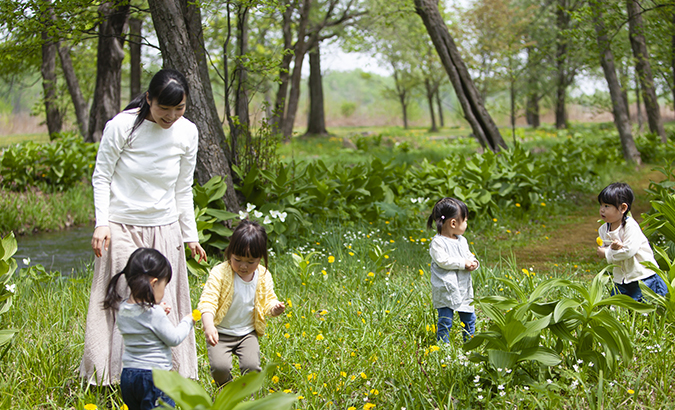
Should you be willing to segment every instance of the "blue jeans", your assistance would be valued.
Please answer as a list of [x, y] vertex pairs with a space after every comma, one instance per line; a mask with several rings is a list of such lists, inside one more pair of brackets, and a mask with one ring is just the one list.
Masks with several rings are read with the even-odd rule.
[[[453, 324], [453, 315], [454, 311], [449, 308], [446, 307], [442, 308], [438, 308], [437, 340], [449, 343], [449, 334]], [[464, 324], [463, 333], [463, 339], [465, 342], [474, 335], [475, 329], [476, 316], [474, 312], [463, 312], [459, 311], [460, 321]]]
[[[610, 295], [622, 294], [626, 295], [639, 302], [643, 301], [642, 293], [638, 281], [622, 284], [616, 283], [612, 284], [614, 285]], [[657, 273], [651, 276], [642, 280], [642, 282], [658, 295], [665, 296], [668, 292], [666, 284], [662, 278]]]
[[175, 407], [175, 402], [159, 389], [154, 384], [151, 370], [131, 368], [123, 368], [120, 383], [122, 397], [129, 410], [148, 410], [156, 408], [159, 404], [158, 398], [170, 406]]

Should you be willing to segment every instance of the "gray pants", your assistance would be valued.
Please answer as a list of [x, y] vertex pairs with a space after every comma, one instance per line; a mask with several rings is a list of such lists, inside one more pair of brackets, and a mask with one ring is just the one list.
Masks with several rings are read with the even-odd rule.
[[251, 370], [261, 372], [260, 361], [260, 351], [258, 337], [255, 331], [243, 336], [232, 336], [219, 333], [219, 340], [215, 347], [207, 343], [207, 348], [210, 365], [211, 373], [216, 385], [220, 386], [231, 381], [232, 377], [231, 373], [232, 367], [232, 355], [234, 354], [238, 357], [241, 375]]

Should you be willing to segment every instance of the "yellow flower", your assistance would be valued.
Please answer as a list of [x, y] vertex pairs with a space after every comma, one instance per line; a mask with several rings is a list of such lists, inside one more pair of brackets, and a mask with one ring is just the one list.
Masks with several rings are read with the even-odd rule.
[[291, 299], [287, 299], [287, 304], [289, 308], [292, 308], [293, 307]]
[[385, 259], [389, 259], [389, 255], [386, 255], [385, 253], [384, 257]]
[[543, 202], [539, 205], [543, 206], [546, 206], [546, 203]]
[[385, 224], [389, 224], [389, 221], [385, 221]]
[[421, 269], [419, 269], [419, 273], [421, 277], [422, 276], [424, 275], [424, 271]]
[[603, 241], [601, 237], [597, 237], [596, 240], [596, 244], [597, 242], [598, 246], [603, 246]]
[[201, 320], [201, 312], [199, 310], [195, 309], [192, 313], [192, 317], [195, 322]]
[[284, 337], [288, 339], [289, 337], [290, 339], [290, 337], [289, 333], [285, 333], [284, 336]]
[[300, 396], [302, 395], [298, 396], [297, 397], [298, 400], [303, 400], [304, 398], [304, 396]]
[[507, 233], [511, 233], [511, 231], [507, 229], [506, 231]]
[[633, 394], [636, 392], [632, 389], [628, 389], [627, 392], [632, 395]]
[[434, 352], [440, 350], [440, 347], [436, 345], [432, 345], [434, 346], [430, 346], [430, 351]]
[[497, 219], [495, 218], [493, 218], [493, 222], [497, 222]]
[[354, 253], [353, 252], [349, 252], [350, 257], [351, 256], [354, 256]]
[[523, 268], [522, 271], [526, 276], [529, 276], [529, 271], [527, 269]]
[[98, 409], [97, 405], [90, 403], [88, 405], [87, 403], [84, 407], [85, 410], [96, 410]]
[[327, 275], [327, 274], [326, 270], [321, 270], [321, 272], [323, 275]]
[[516, 207], [520, 207], [522, 206], [518, 203], [516, 203], [515, 205]]
[[125, 404], [123, 404], [120, 409], [123, 410], [128, 410], [128, 406]]
[[369, 272], [367, 276], [372, 277], [376, 276], [375, 275], [374, 272]]
[[290, 328], [290, 323], [287, 323], [283, 326], [287, 329]]
[[279, 380], [278, 376], [274, 375], [276, 376], [273, 376], [271, 380], [272, 380], [272, 382], [276, 384], [277, 382], [278, 384]]
[[316, 337], [316, 340], [319, 341], [324, 340], [324, 336], [322, 334], [318, 334]]
[[374, 407], [376, 407], [376, 405], [371, 403], [366, 403], [365, 405], [364, 403], [363, 410], [369, 410], [373, 408]]
[[389, 242], [391, 243], [395, 243], [396, 242], [392, 239], [391, 238]]
[[290, 389], [286, 389], [282, 391], [287, 394], [292, 392], [292, 390]]
[[346, 372], [342, 371], [341, 370], [340, 375], [341, 377], [345, 377], [347, 376]]
[[356, 410], [356, 408], [352, 406], [347, 409], [348, 410]]
[[335, 257], [331, 255], [329, 256], [328, 257], [328, 263], [334, 263], [335, 259]]
[[425, 238], [421, 238], [420, 240], [421, 242], [425, 242], [428, 240]]
[[320, 315], [324, 315], [328, 314], [328, 311], [324, 309], [320, 311], [319, 312]]
[[356, 356], [356, 353], [355, 352], [351, 352], [351, 356], [354, 357]]
[[366, 379], [367, 379], [367, 375], [363, 372], [360, 373], [361, 378]]

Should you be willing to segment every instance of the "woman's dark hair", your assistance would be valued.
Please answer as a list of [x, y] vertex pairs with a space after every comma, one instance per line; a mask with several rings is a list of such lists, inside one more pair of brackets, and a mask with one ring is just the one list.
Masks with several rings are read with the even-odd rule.
[[183, 74], [176, 70], [172, 69], [162, 69], [155, 74], [152, 79], [146, 92], [139, 95], [129, 103], [125, 110], [139, 108], [138, 114], [131, 130], [130, 135], [139, 127], [149, 114], [150, 110], [150, 104], [146, 101], [157, 99], [158, 104], [166, 106], [178, 106], [189, 94], [189, 89], [187, 81]]
[[117, 309], [122, 298], [117, 291], [117, 286], [120, 276], [124, 275], [132, 297], [138, 303], [144, 306], [152, 307], [155, 303], [155, 297], [150, 281], [152, 278], [156, 278], [160, 281], [164, 280], [168, 283], [171, 279], [172, 275], [172, 269], [170, 263], [164, 255], [155, 249], [149, 248], [138, 248], [131, 254], [125, 267], [121, 272], [112, 277], [108, 286], [105, 298], [103, 304], [104, 309], [112, 308]]
[[441, 234], [443, 225], [446, 220], [452, 219], [456, 219], [461, 222], [465, 220], [468, 216], [468, 209], [466, 204], [462, 201], [458, 199], [449, 197], [446, 197], [439, 200], [434, 206], [431, 214], [428, 219], [427, 224], [428, 229], [432, 229], [435, 227], [438, 234]]
[[232, 255], [237, 255], [243, 257], [261, 258], [264, 259], [266, 268], [268, 266], [267, 237], [266, 229], [256, 222], [245, 219], [241, 221], [232, 234], [229, 244], [225, 251], [226, 258], [229, 262]]
[[603, 189], [598, 196], [598, 202], [601, 204], [607, 204], [615, 206], [618, 210], [624, 202], [627, 206], [627, 210], [623, 213], [622, 222], [622, 226], [624, 226], [628, 215], [631, 209], [632, 203], [634, 199], [634, 194], [630, 186], [625, 183], [612, 183]]

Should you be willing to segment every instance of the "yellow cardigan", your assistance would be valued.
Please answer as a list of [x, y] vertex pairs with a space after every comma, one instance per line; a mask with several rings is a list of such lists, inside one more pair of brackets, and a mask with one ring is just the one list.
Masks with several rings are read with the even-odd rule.
[[[230, 264], [226, 261], [214, 267], [211, 271], [208, 278], [199, 301], [198, 308], [202, 314], [207, 312], [214, 315], [214, 324], [217, 325], [222, 322], [232, 302], [234, 290], [233, 280], [235, 274], [232, 270]], [[257, 271], [259, 275], [255, 293], [254, 312], [254, 326], [258, 336], [262, 336], [265, 332], [266, 325], [265, 316], [269, 315], [271, 308], [279, 302], [273, 288], [274, 284], [271, 275], [269, 271], [260, 264]]]

